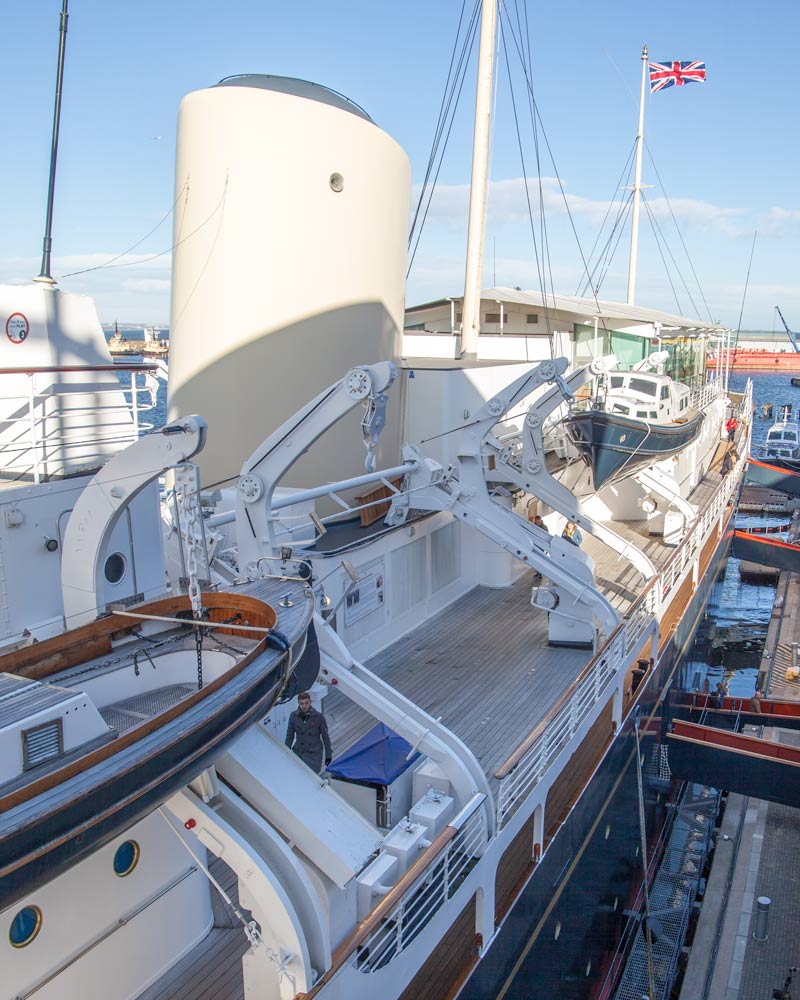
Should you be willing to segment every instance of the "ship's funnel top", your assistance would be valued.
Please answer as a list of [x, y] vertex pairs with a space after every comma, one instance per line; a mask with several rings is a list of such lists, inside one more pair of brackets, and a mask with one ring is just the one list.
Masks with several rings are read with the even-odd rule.
[[343, 95], [328, 88], [312, 82], [294, 78], [263, 74], [242, 74], [223, 78], [216, 86], [256, 88], [295, 96], [325, 104], [353, 114], [369, 122], [374, 123], [370, 115], [361, 107]]

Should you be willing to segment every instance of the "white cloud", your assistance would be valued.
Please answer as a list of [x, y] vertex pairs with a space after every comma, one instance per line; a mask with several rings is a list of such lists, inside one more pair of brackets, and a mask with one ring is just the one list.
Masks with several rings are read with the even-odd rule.
[[[618, 200], [609, 207], [609, 202], [593, 199], [568, 191], [566, 182], [550, 177], [543, 177], [540, 186], [537, 177], [527, 177], [527, 194], [525, 177], [507, 179], [491, 181], [489, 187], [487, 221], [489, 225], [521, 224], [529, 225], [528, 198], [534, 218], [538, 220], [541, 204], [546, 218], [566, 215], [568, 203], [570, 214], [596, 228], [600, 226], [608, 213], [611, 218], [615, 217], [620, 205]], [[675, 199], [669, 204], [665, 198], [647, 198], [648, 208], [659, 221], [670, 219], [672, 214], [686, 224], [710, 227], [726, 237], [737, 237], [752, 233], [752, 228], [740, 223], [747, 214], [743, 208], [726, 208], [696, 199]], [[428, 214], [428, 222], [460, 230], [466, 227], [468, 215], [469, 185], [437, 185]], [[414, 187], [414, 200], [418, 199], [420, 186]], [[773, 208], [776, 220], [782, 210]], [[794, 222], [800, 221], [800, 213], [786, 213], [798, 217]]]
[[122, 282], [122, 287], [132, 291], [153, 292], [169, 294], [171, 283], [169, 278], [160, 279], [154, 278], [149, 279], [128, 279]]
[[780, 239], [800, 236], [800, 210], [792, 210], [779, 207], [773, 207], [759, 218], [757, 225], [759, 237]]

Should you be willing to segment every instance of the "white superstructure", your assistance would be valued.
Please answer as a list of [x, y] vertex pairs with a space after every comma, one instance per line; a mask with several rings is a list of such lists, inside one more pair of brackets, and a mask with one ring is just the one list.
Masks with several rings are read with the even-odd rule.
[[[324, 87], [280, 77], [245, 75], [187, 95], [181, 103], [178, 128], [172, 302], [170, 330], [170, 416], [201, 411], [209, 418], [209, 441], [200, 462], [206, 482], [233, 475], [262, 438], [296, 408], [297, 399], [309, 398], [331, 382], [331, 374], [358, 363], [397, 358], [400, 354], [410, 191], [410, 168], [405, 152], [356, 105]], [[358, 473], [364, 456], [344, 427], [325, 448], [299, 463], [292, 486]], [[395, 399], [394, 431], [383, 440], [387, 455], [399, 445]]]

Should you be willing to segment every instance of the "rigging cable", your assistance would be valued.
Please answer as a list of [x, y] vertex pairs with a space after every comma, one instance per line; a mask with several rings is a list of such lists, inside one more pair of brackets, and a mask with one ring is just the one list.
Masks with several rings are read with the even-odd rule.
[[675, 300], [678, 315], [682, 315], [683, 310], [676, 291], [664, 252], [661, 239], [659, 238], [660, 230], [657, 230], [651, 207], [647, 201], [642, 196], [642, 201], [651, 224], [655, 238], [656, 247], [661, 257], [662, 263]]
[[[732, 350], [735, 358], [735, 353], [737, 349], [742, 320], [744, 306], [748, 289], [757, 234], [757, 229], [754, 233], [746, 277], [740, 309], [739, 318], [735, 337]], [[728, 367], [730, 367], [730, 356], [728, 359]]]
[[[419, 197], [410, 229], [408, 240], [409, 249], [411, 244], [416, 227], [420, 211], [435, 160], [435, 154], [440, 141], [444, 122], [447, 112], [445, 105], [448, 100], [447, 96], [450, 85], [452, 71], [466, 5], [466, 0], [462, 0], [462, 6], [446, 79], [439, 110], [434, 137], [424, 179], [421, 188]], [[452, 91], [449, 97], [452, 98]]]
[[[678, 276], [688, 297], [696, 317], [700, 317], [700, 311], [695, 303], [690, 290], [684, 278], [676, 259], [669, 246], [668, 242], [654, 213], [648, 204], [648, 214], [655, 233], [657, 231], [664, 243], [665, 248], [675, 267]], [[646, 197], [642, 194], [642, 200], [647, 205]]]
[[[114, 256], [104, 263], [87, 268], [66, 273], [59, 276], [59, 280], [111, 266], [116, 261], [130, 253], [157, 231], [170, 215], [172, 215], [181, 197], [185, 191], [188, 195], [188, 179], [183, 188], [179, 192], [170, 208], [153, 228], [130, 247], [124, 251]], [[133, 263], [142, 263], [140, 262], [130, 262]]]
[[[554, 167], [555, 177], [559, 190], [582, 263], [584, 271], [588, 274], [588, 266], [560, 176], [556, 165], [554, 156], [541, 115], [538, 105], [533, 94], [532, 83], [523, 59], [523, 72], [525, 76], [533, 116], [538, 123], [550, 160]], [[511, 34], [521, 58], [520, 47], [512, 27]], [[605, 323], [605, 318], [601, 317], [603, 331], [608, 332]], [[597, 297], [594, 293], [593, 297], [599, 313], [600, 309]]]
[[[592, 276], [602, 262], [605, 252], [611, 241], [615, 230], [625, 209], [625, 198], [617, 200], [614, 194], [610, 200], [593, 245], [589, 253], [589, 261], [592, 261], [600, 239], [610, 215], [612, 207], [617, 206], [617, 213], [608, 238], [603, 248], [599, 253], [597, 262], [592, 269]], [[615, 193], [620, 191], [626, 186], [623, 182], [628, 180], [633, 167], [635, 148], [635, 141], [631, 146], [626, 160], [614, 189]], [[577, 296], [592, 286], [591, 280], [588, 276], [585, 283], [579, 282], [574, 294]]]
[[[413, 251], [410, 257], [406, 277], [410, 274], [420, 242], [440, 171], [443, 163], [445, 153], [454, 121], [465, 79], [468, 62], [468, 56], [472, 51], [478, 23], [479, 2], [476, 2], [472, 19], [468, 28], [457, 69], [457, 75], [453, 82], [451, 97], [455, 93], [455, 102], [451, 104], [450, 121], [444, 138], [444, 142], [419, 228]], [[455, 86], [460, 72], [460, 78], [456, 93]]]
[[650, 161], [657, 178], [684, 251], [709, 319], [713, 323], [714, 321], [700, 282], [686, 244], [684, 240], [669, 198], [657, 167], [652, 153], [646, 140], [644, 140], [645, 147]]
[[540, 260], [529, 190], [525, 161], [514, 92], [511, 75], [505, 36], [503, 17], [500, 17], [500, 36], [504, 54], [510, 91], [515, 126], [522, 167], [525, 193], [527, 205], [534, 250], [534, 254], [539, 280], [543, 293], [545, 322], [548, 333], [552, 338], [552, 331], [544, 291], [544, 282]]

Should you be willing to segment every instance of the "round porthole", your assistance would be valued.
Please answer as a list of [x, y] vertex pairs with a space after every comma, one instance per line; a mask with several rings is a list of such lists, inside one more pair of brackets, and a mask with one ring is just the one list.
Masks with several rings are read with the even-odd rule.
[[132, 840], [129, 840], [120, 845], [117, 849], [114, 856], [113, 866], [115, 874], [120, 877], [124, 877], [130, 874], [134, 870], [138, 863], [140, 856], [140, 849], [138, 843]]
[[36, 937], [41, 929], [42, 921], [42, 912], [37, 906], [26, 906], [17, 913], [12, 922], [9, 931], [9, 939], [12, 946], [16, 948], [21, 948], [30, 944]]
[[126, 561], [122, 553], [117, 552], [112, 554], [106, 559], [104, 569], [104, 574], [108, 583], [113, 584], [118, 584], [124, 578], [126, 571]]

